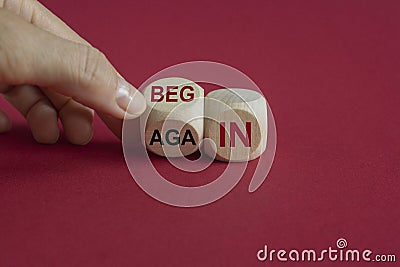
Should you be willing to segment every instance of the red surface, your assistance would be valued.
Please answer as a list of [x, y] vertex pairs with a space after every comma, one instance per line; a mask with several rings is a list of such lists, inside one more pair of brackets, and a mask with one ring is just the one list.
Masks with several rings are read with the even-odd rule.
[[[369, 248], [378, 253], [395, 253], [400, 261], [400, 211], [399, 207], [400, 115], [400, 1], [195, 1], [107, 1], [44, 1], [46, 5], [92, 43], [104, 51], [124, 76], [137, 85], [164, 67], [189, 60], [210, 60], [229, 64], [245, 72], [262, 88], [274, 112], [278, 133], [278, 146], [275, 163], [265, 183], [253, 195], [247, 192], [250, 176], [246, 176], [230, 194], [213, 204], [195, 209], [174, 208], [157, 202], [142, 192], [130, 176], [124, 161], [120, 143], [96, 120], [94, 141], [86, 147], [71, 146], [64, 140], [53, 146], [38, 145], [32, 139], [28, 128], [20, 116], [7, 107], [17, 121], [13, 131], [0, 137], [0, 266], [253, 266], [274, 265], [257, 261], [256, 252], [266, 244], [274, 248], [311, 248], [320, 249], [333, 246], [339, 237], [346, 238], [351, 248]], [[340, 264], [326, 261], [315, 265], [336, 266]], [[294, 266], [310, 266], [306, 264], [285, 263]]]

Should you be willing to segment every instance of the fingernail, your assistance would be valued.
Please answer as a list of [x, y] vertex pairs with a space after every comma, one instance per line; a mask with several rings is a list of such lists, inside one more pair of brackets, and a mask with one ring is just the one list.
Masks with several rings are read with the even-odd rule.
[[116, 94], [116, 100], [119, 107], [125, 111], [126, 111], [125, 118], [132, 119], [137, 117], [141, 115], [145, 111], [146, 107], [146, 102], [144, 96], [135, 88], [124, 79], [118, 75], [118, 86]]

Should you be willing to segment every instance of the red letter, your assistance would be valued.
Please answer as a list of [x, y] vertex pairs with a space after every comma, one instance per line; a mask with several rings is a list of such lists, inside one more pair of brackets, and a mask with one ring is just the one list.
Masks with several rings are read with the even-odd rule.
[[235, 136], [236, 133], [241, 140], [245, 147], [251, 147], [251, 122], [246, 122], [246, 138], [244, 135], [240, 130], [236, 123], [234, 122], [230, 122], [230, 141], [231, 147], [235, 147], [235, 141], [236, 139]]
[[[151, 97], [151, 102], [161, 102], [163, 100], [164, 96], [162, 95], [163, 91], [163, 87], [161, 86], [152, 86]], [[155, 95], [159, 96], [159, 98], [157, 98], [156, 100]], [[158, 92], [155, 91], [157, 88]]]
[[220, 122], [220, 147], [225, 147], [225, 122]]
[[[193, 100], [194, 98], [194, 94], [193, 92], [194, 90], [192, 86], [185, 86], [181, 89], [180, 94], [180, 98], [185, 102], [189, 102]], [[187, 89], [192, 93], [187, 93], [188, 98], [185, 98], [184, 95], [184, 90]]]
[[178, 89], [178, 87], [176, 86], [167, 86], [166, 101], [167, 102], [177, 102], [178, 100], [177, 98], [173, 99], [170, 98], [171, 95], [177, 96], [177, 92], [176, 91], [172, 91], [172, 89]]

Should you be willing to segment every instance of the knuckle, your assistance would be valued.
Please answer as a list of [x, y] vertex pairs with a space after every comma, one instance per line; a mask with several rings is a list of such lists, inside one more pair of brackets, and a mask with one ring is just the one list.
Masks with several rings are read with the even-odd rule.
[[102, 52], [95, 48], [87, 46], [84, 46], [83, 51], [83, 56], [80, 58], [82, 59], [80, 71], [80, 75], [81, 81], [84, 85], [88, 85], [94, 83], [100, 79], [101, 77], [100, 69], [105, 59], [105, 55]]
[[57, 113], [54, 108], [46, 97], [42, 97], [39, 99], [31, 106], [29, 108], [27, 111], [23, 112], [26, 118], [28, 119], [33, 116], [39, 116], [36, 114], [41, 114], [39, 115], [45, 117], [57, 115]]

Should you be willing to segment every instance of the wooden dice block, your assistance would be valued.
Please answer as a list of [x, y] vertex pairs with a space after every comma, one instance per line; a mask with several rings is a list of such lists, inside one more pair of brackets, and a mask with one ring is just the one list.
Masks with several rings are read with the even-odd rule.
[[144, 89], [143, 93], [146, 99], [148, 107], [145, 114], [141, 119], [142, 127], [144, 124], [144, 141], [148, 150], [158, 155], [170, 157], [176, 157], [188, 155], [196, 151], [199, 145], [199, 141], [203, 138], [204, 94], [204, 90], [197, 84], [186, 79], [180, 78], [163, 78], [152, 83]]
[[261, 155], [266, 149], [267, 137], [267, 108], [265, 98], [259, 93], [253, 90], [241, 89], [221, 89], [210, 92], [205, 98], [205, 107], [204, 138], [209, 138], [214, 141], [215, 145], [204, 142], [205, 146], [204, 149], [206, 153], [211, 156], [215, 155], [216, 159], [222, 161], [231, 161], [240, 162], [254, 159]]

